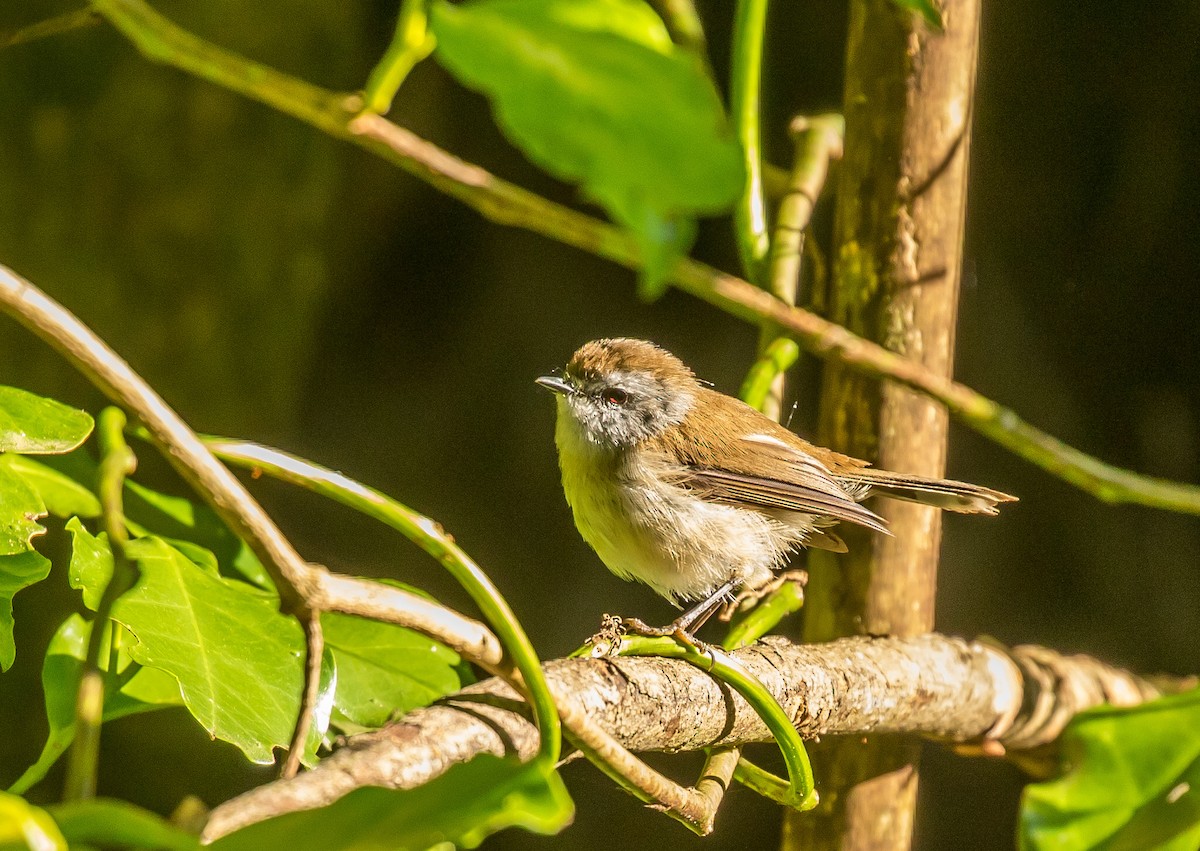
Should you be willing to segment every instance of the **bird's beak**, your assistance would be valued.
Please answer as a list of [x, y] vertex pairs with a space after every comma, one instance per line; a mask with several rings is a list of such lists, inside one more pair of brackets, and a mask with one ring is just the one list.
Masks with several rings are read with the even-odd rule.
[[535, 383], [557, 394], [566, 395], [572, 395], [577, 392], [574, 387], [562, 379], [556, 376], [548, 375], [536, 378]]

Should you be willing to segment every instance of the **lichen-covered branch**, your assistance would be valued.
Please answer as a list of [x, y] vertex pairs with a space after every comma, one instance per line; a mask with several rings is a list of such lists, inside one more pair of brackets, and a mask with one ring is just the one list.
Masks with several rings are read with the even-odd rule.
[[[986, 743], [988, 753], [1052, 742], [1072, 716], [1097, 703], [1135, 704], [1159, 695], [1158, 690], [1144, 679], [1089, 658], [1066, 656], [1041, 648], [1010, 649], [931, 634], [909, 638], [850, 638], [819, 645], [798, 645], [776, 636], [732, 654], [771, 691], [805, 738], [843, 734], [910, 733], [952, 742]], [[322, 806], [364, 784], [409, 789], [431, 781], [454, 765], [482, 753], [532, 756], [538, 748], [537, 733], [514, 689], [496, 678], [476, 684], [431, 707], [417, 710], [385, 729], [355, 737], [310, 772], [253, 790], [214, 809], [205, 834], [211, 839], [274, 815]], [[560, 659], [545, 665], [547, 680], [560, 703], [569, 702], [624, 747], [634, 751], [685, 751], [771, 740], [768, 728], [744, 700], [709, 675], [685, 662], [662, 658]]]

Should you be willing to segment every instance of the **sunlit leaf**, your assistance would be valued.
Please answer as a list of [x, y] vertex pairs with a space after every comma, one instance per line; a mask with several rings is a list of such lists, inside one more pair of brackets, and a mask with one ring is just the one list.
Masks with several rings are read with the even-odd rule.
[[[160, 538], [148, 537], [132, 541], [126, 550], [141, 572], [137, 584], [116, 603], [113, 617], [132, 631], [138, 642], [129, 651], [139, 664], [167, 671], [178, 680], [186, 707], [211, 735], [237, 745], [252, 762], [267, 763], [273, 760], [273, 748], [288, 745], [299, 706], [302, 684], [303, 636], [298, 622], [279, 613], [276, 598], [245, 583], [220, 577], [200, 568]], [[305, 752], [310, 760], [327, 727], [335, 679], [331, 661], [323, 676], [319, 712]]]
[[72, 848], [84, 846], [114, 848], [164, 849], [168, 851], [201, 851], [198, 838], [174, 826], [158, 815], [123, 801], [102, 798], [65, 803], [53, 806], [47, 809]]
[[225, 575], [237, 575], [262, 588], [270, 590], [272, 586], [263, 567], [246, 544], [228, 528], [212, 509], [205, 505], [186, 498], [159, 493], [132, 480], [126, 480], [125, 512], [131, 528], [137, 536], [152, 535], [169, 540], [195, 562], [207, 566], [211, 563], [210, 552]]
[[88, 437], [93, 427], [93, 420], [86, 412], [72, 408], [59, 402], [17, 388], [0, 386], [0, 451], [33, 454], [63, 453], [78, 447]]
[[18, 474], [39, 494], [50, 514], [64, 518], [75, 516], [90, 518], [98, 516], [101, 510], [99, 500], [93, 492], [83, 485], [59, 471], [29, 457], [15, 454], [0, 455], [0, 465]]
[[6, 851], [68, 851], [67, 841], [49, 814], [13, 794], [0, 792], [0, 849]]
[[0, 556], [0, 671], [6, 671], [13, 664], [15, 657], [13, 598], [17, 592], [46, 578], [50, 574], [51, 562], [36, 551], [31, 550], [23, 553]]
[[36, 521], [47, 513], [45, 504], [34, 488], [20, 475], [6, 466], [0, 466], [0, 556], [23, 553], [31, 549], [31, 539], [45, 531], [43, 526]]
[[213, 851], [257, 851], [264, 848], [320, 848], [326, 851], [385, 849], [422, 851], [444, 841], [460, 847], [475, 848], [490, 834], [515, 825], [536, 833], [551, 835], [560, 831], [573, 820], [574, 807], [557, 772], [484, 754], [454, 767], [434, 781], [412, 790], [393, 790], [370, 787], [357, 789], [329, 806], [316, 810], [293, 813], [250, 826], [210, 845]]
[[78, 518], [72, 518], [64, 525], [72, 538], [72, 552], [68, 570], [68, 582], [71, 587], [82, 591], [84, 606], [96, 612], [113, 571], [113, 557], [105, 532], [94, 537]]
[[559, 178], [579, 183], [586, 196], [602, 204], [615, 221], [634, 232], [644, 256], [643, 292], [660, 293], [662, 276], [695, 239], [695, 216], [725, 211], [739, 195], [745, 178], [741, 158], [716, 89], [691, 52], [672, 44], [662, 21], [642, 0], [476, 0], [458, 5], [439, 0], [431, 6], [430, 26], [439, 41], [433, 56], [466, 85], [491, 97], [499, 126], [531, 160]]
[[[23, 792], [42, 779], [69, 746], [75, 735], [75, 709], [76, 691], [91, 631], [92, 625], [77, 614], [72, 614], [60, 626], [50, 641], [43, 664], [42, 678], [49, 735], [37, 762], [24, 772], [9, 791]], [[178, 682], [166, 672], [136, 665], [123, 648], [117, 653], [117, 689], [106, 688], [103, 721], [170, 706], [182, 705]], [[102, 670], [107, 670], [111, 656], [111, 630], [106, 630], [101, 644], [100, 661]], [[132, 644], [132, 637], [121, 627], [122, 643]]]
[[462, 684], [459, 656], [446, 647], [414, 631], [393, 625], [335, 613], [327, 613], [322, 616], [326, 645], [334, 655], [339, 680], [334, 700], [335, 719], [360, 727], [381, 727], [391, 717], [425, 705], [458, 689]]
[[1200, 689], [1130, 708], [1102, 708], [1079, 715], [1064, 733], [1062, 745], [1066, 774], [1058, 780], [1026, 786], [1022, 801], [1020, 846], [1025, 849], [1168, 849], [1172, 851], [1193, 851], [1200, 846]]

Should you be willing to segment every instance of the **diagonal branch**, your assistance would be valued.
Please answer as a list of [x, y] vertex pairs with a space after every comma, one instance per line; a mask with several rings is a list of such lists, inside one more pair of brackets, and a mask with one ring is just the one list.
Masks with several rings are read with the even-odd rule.
[[[916, 733], [946, 741], [985, 743], [992, 754], [1009, 747], [1032, 748], [1055, 740], [1068, 720], [1082, 710], [1099, 704], [1135, 705], [1160, 694], [1148, 681], [1085, 656], [1065, 656], [1043, 648], [1013, 648], [929, 634], [910, 638], [850, 638], [817, 645], [798, 645], [776, 636], [731, 654], [773, 693], [804, 738], [843, 734]], [[259, 787], [214, 809], [204, 834], [208, 840], [276, 815], [325, 805], [363, 785], [410, 789], [428, 783], [456, 764], [482, 753], [530, 758], [537, 750], [537, 735], [516, 692], [499, 679], [476, 684], [433, 706], [417, 710], [387, 728], [355, 737], [309, 773]], [[665, 658], [632, 657], [609, 659], [560, 659], [545, 664], [547, 681], [564, 706], [568, 701], [621, 746], [636, 751], [683, 751], [767, 741], [772, 737], [760, 718], [741, 697], [689, 663]]]
[[138, 418], [181, 476], [213, 507], [231, 529], [245, 540], [270, 574], [279, 593], [281, 609], [297, 617], [307, 625], [308, 648], [304, 697], [297, 716], [296, 741], [304, 741], [320, 670], [319, 623], [319, 611], [342, 611], [410, 627], [450, 646], [494, 674], [505, 670], [502, 646], [496, 636], [482, 624], [408, 592], [349, 577], [338, 577], [321, 567], [306, 562], [238, 479], [212, 455], [186, 423], [119, 355], [69, 311], [32, 284], [0, 264], [0, 308], [60, 352], [99, 389]]
[[[618, 228], [541, 197], [456, 158], [427, 141], [375, 114], [352, 115], [363, 106], [361, 97], [330, 92], [213, 45], [174, 25], [140, 0], [93, 0], [93, 8], [124, 34], [149, 58], [181, 69], [295, 117], [332, 136], [350, 141], [398, 166], [474, 208], [491, 221], [530, 230], [633, 269], [643, 264], [633, 240]], [[682, 259], [670, 275], [673, 285], [757, 326], [770, 321], [789, 331], [816, 356], [839, 361], [865, 374], [898, 382], [943, 403], [957, 419], [1040, 467], [1100, 499], [1115, 503], [1134, 503], [1191, 514], [1200, 514], [1200, 487], [1142, 475], [1103, 462], [1064, 443], [1022, 420], [1017, 414], [974, 391], [805, 310], [787, 306], [746, 281], [690, 259]]]

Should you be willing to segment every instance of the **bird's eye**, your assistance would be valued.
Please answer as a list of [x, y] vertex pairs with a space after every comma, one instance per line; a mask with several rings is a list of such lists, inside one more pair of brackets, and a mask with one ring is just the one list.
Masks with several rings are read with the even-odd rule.
[[628, 398], [627, 392], [617, 387], [606, 387], [601, 392], [601, 396], [605, 401], [615, 405], [621, 405], [625, 404]]

